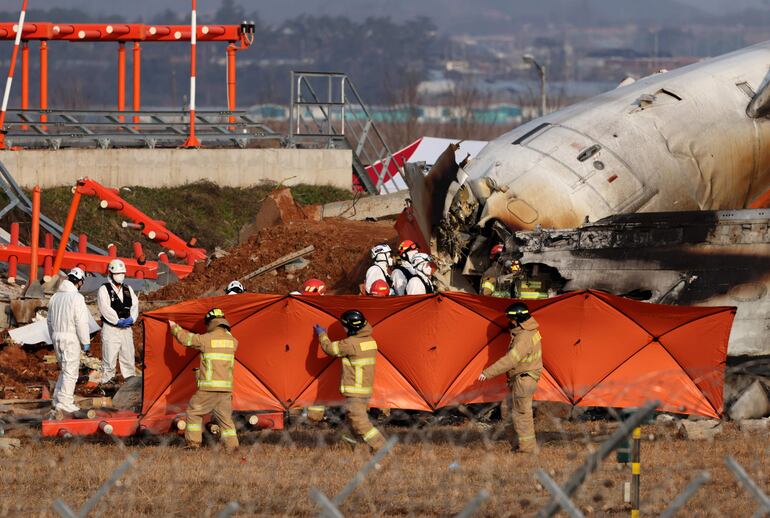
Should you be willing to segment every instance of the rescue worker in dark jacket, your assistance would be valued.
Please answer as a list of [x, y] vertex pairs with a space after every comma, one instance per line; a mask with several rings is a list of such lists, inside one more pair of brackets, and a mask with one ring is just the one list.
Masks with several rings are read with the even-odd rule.
[[543, 367], [542, 359], [541, 338], [538, 324], [530, 314], [528, 307], [523, 302], [515, 302], [507, 308], [506, 313], [511, 322], [511, 338], [508, 353], [483, 371], [478, 378], [481, 382], [507, 372], [508, 381], [512, 396], [513, 406], [513, 424], [519, 440], [518, 452], [534, 454], [538, 452], [533, 421], [532, 402]]
[[201, 446], [203, 417], [211, 413], [221, 427], [221, 438], [227, 451], [232, 451], [238, 448], [238, 441], [232, 415], [233, 370], [238, 342], [230, 333], [231, 327], [222, 310], [214, 307], [204, 316], [208, 331], [204, 334], [195, 334], [184, 329], [172, 321], [169, 321], [171, 332], [178, 342], [185, 346], [200, 350], [201, 363], [197, 373], [197, 391], [190, 400], [187, 411], [185, 437], [188, 447], [194, 449]]
[[377, 344], [372, 337], [372, 329], [361, 312], [354, 309], [345, 312], [340, 319], [348, 334], [347, 338], [337, 341], [331, 341], [327, 335], [326, 329], [317, 324], [314, 327], [322, 349], [327, 355], [342, 358], [342, 370], [340, 388], [341, 394], [346, 397], [347, 418], [354, 433], [364, 440], [374, 452], [385, 445], [385, 439], [381, 432], [371, 423], [367, 414], [368, 402], [372, 394], [374, 381]]

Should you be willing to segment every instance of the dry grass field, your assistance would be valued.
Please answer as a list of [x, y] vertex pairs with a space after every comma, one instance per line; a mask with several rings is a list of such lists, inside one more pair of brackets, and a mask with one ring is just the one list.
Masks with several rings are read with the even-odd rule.
[[[137, 463], [107, 495], [96, 509], [97, 514], [117, 516], [216, 516], [230, 500], [240, 502], [239, 516], [310, 516], [320, 511], [308, 495], [315, 487], [331, 497], [338, 492], [370, 456], [362, 447], [355, 449], [337, 441], [340, 431], [297, 425], [284, 432], [261, 431], [242, 434], [242, 448], [236, 455], [229, 455], [215, 445], [198, 451], [182, 450], [180, 440], [119, 443], [107, 439], [72, 442], [41, 440], [36, 432], [12, 431], [7, 435], [22, 437], [23, 447], [0, 459], [0, 516], [52, 516], [52, 501], [59, 497], [76, 510], [132, 451], [139, 454]], [[539, 420], [538, 436], [543, 450], [537, 459], [511, 454], [505, 428], [484, 429], [472, 422], [455, 425], [426, 426], [419, 429], [387, 428], [387, 433], [399, 435], [401, 441], [340, 509], [347, 516], [445, 516], [457, 514], [482, 488], [491, 494], [474, 516], [531, 516], [548, 501], [548, 493], [537, 483], [533, 472], [540, 466], [561, 483], [614, 428], [608, 421], [570, 422]], [[733, 455], [764, 490], [770, 489], [770, 436], [766, 434], [745, 435], [733, 425], [725, 425], [725, 432], [711, 443], [677, 440], [674, 428], [656, 424], [643, 427], [642, 466], [642, 516], [658, 515], [700, 470], [709, 470], [712, 480], [700, 489], [678, 516], [750, 516], [758, 509], [755, 501], [737, 482], [724, 463], [725, 455]], [[586, 482], [574, 499], [587, 516], [628, 516], [622, 497], [623, 482], [630, 479], [630, 467], [616, 463], [613, 453]]]

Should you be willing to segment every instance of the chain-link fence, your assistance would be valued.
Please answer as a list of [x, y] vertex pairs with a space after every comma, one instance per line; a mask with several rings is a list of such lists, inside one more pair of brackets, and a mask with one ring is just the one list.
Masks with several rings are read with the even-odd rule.
[[[536, 403], [535, 417], [540, 453], [537, 457], [512, 452], [516, 437], [507, 419], [501, 419], [498, 404], [466, 405], [431, 413], [371, 409], [370, 416], [389, 438], [386, 446], [373, 456], [364, 443], [352, 444], [341, 439], [347, 430], [342, 409], [327, 408], [323, 422], [309, 421], [301, 411], [288, 413], [284, 430], [250, 430], [247, 419], [238, 419], [241, 448], [234, 454], [225, 453], [216, 436], [206, 432], [204, 449], [183, 450], [184, 440], [179, 434], [147, 435], [122, 439], [102, 433], [65, 439], [41, 437], [39, 419], [45, 409], [11, 405], [2, 408], [3, 438], [0, 459], [0, 516], [94, 516], [99, 515], [206, 516], [551, 516], [557, 513], [570, 516], [762, 516], [769, 512], [770, 434], [760, 426], [750, 431], [737, 423], [687, 420], [656, 413], [654, 400], [631, 414], [602, 409], [579, 409], [555, 403]], [[682, 438], [683, 423], [701, 425], [709, 439]], [[638, 455], [622, 455], [629, 440], [633, 451], [634, 430], [639, 430]]]

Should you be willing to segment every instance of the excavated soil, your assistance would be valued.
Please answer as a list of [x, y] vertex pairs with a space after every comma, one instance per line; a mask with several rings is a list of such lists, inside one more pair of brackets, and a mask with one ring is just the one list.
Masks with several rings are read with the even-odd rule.
[[229, 255], [212, 261], [204, 271], [195, 272], [180, 282], [148, 295], [145, 300], [164, 301], [174, 301], [195, 298], [214, 292], [221, 295], [228, 282], [242, 277], [286, 255], [311, 245], [315, 246], [315, 251], [304, 257], [311, 262], [305, 269], [288, 274], [283, 267], [245, 282], [246, 291], [258, 293], [287, 293], [299, 289], [303, 282], [310, 278], [317, 278], [326, 282], [329, 294], [359, 294], [359, 284], [363, 282], [366, 269], [369, 265], [369, 249], [375, 244], [387, 242], [393, 246], [398, 236], [391, 222], [361, 222], [342, 219], [327, 219], [320, 222], [302, 221], [263, 229], [245, 244], [229, 250]]

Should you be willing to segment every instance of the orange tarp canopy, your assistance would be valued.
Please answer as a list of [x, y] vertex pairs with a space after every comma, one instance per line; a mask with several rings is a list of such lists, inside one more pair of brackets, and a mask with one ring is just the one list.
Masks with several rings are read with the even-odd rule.
[[[359, 308], [371, 323], [379, 348], [371, 407], [431, 410], [451, 405], [500, 401], [507, 390], [504, 375], [482, 384], [476, 380], [480, 372], [506, 352], [510, 337], [503, 311], [512, 300], [449, 292], [434, 295], [378, 298], [352, 296], [288, 296], [248, 294], [193, 300], [147, 313], [144, 318], [145, 338], [143, 414], [149, 419], [183, 411], [195, 390], [193, 369], [199, 366], [198, 352], [178, 344], [168, 332], [168, 319], [196, 332], [204, 332], [202, 317], [211, 307], [222, 307], [240, 344], [236, 354], [234, 405], [235, 410], [274, 410], [343, 402], [338, 390], [341, 362], [322, 353], [312, 327], [316, 322], [328, 328], [332, 340], [346, 336], [337, 319], [346, 309]], [[660, 400], [663, 411], [719, 417], [723, 407], [723, 383], [728, 339], [735, 311], [728, 307], [681, 307], [642, 303], [594, 291], [578, 291], [551, 299], [528, 302], [542, 329], [544, 370], [534, 399], [584, 406], [637, 407], [652, 399]]]

